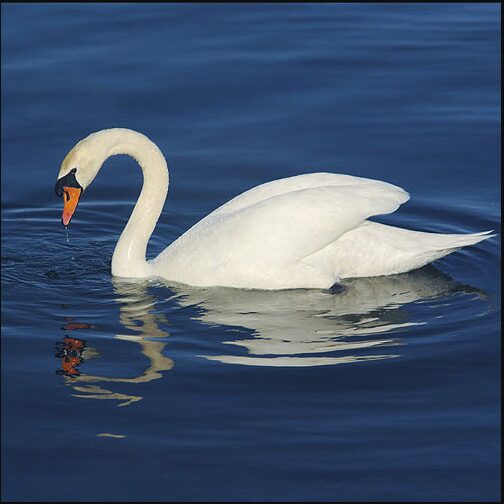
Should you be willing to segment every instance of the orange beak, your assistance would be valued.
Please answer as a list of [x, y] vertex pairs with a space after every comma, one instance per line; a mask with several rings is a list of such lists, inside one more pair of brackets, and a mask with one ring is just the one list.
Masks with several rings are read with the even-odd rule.
[[64, 203], [64, 207], [62, 217], [62, 223], [64, 226], [68, 226], [74, 213], [76, 209], [82, 192], [82, 188], [68, 187], [63, 187], [64, 195], [63, 193]]

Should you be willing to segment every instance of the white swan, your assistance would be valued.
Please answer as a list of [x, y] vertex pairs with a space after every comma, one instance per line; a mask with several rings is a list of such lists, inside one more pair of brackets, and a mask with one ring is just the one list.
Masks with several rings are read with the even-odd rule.
[[403, 189], [385, 182], [341, 174], [314, 173], [285, 178], [260, 185], [243, 193], [216, 209], [177, 239], [153, 260], [146, 260], [147, 244], [162, 210], [167, 194], [169, 177], [166, 160], [157, 146], [144, 135], [129, 129], [115, 128], [95, 132], [82, 140], [66, 155], [59, 172], [55, 193], [64, 197], [63, 225], [69, 224], [82, 192], [89, 186], [107, 158], [119, 154], [131, 155], [142, 168], [144, 181], [142, 190], [131, 216], [117, 243], [112, 259], [112, 275], [133, 278], [156, 277], [196, 286], [221, 286], [266, 289], [305, 288], [329, 288], [341, 278], [389, 275], [416, 269], [464, 246], [474, 244], [492, 236], [488, 232], [469, 234], [441, 234], [412, 231], [369, 221], [368, 217], [393, 212], [410, 197]]

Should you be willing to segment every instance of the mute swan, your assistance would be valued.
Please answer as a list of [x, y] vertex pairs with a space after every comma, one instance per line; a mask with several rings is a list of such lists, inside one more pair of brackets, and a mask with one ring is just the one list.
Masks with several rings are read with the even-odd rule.
[[114, 276], [135, 278], [156, 277], [196, 286], [221, 286], [264, 289], [307, 288], [329, 288], [342, 278], [390, 275], [416, 269], [464, 246], [477, 243], [492, 236], [487, 232], [468, 234], [441, 234], [412, 231], [365, 220], [370, 216], [392, 213], [410, 197], [403, 189], [385, 182], [341, 174], [323, 173], [310, 173], [268, 182], [246, 191], [213, 211], [172, 243], [154, 259], [146, 260], [147, 244], [162, 210], [167, 195], [169, 176], [166, 160], [157, 146], [146, 136], [130, 129], [112, 128], [92, 133], [74, 146], [63, 160], [56, 185], [56, 195], [65, 197], [62, 224], [68, 227], [82, 193], [91, 183], [106, 159], [112, 155], [127, 154], [134, 158], [142, 168], [144, 181], [140, 196], [114, 250], [111, 271]]

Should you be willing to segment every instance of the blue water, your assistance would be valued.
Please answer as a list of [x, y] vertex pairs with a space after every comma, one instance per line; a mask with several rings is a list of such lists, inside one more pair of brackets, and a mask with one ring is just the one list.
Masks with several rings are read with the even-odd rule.
[[496, 4], [196, 4], [2, 4], [2, 499], [16, 501], [174, 501], [178, 500], [257, 501], [479, 501], [500, 499], [500, 236], [451, 254], [431, 266], [402, 275], [345, 281], [345, 290], [335, 294], [317, 290], [268, 292], [169, 285], [160, 281], [126, 282], [111, 278], [109, 260], [141, 187], [141, 173], [133, 160], [123, 155], [110, 159], [83, 197], [66, 237], [60, 222], [62, 203], [53, 193], [60, 162], [71, 147], [90, 132], [109, 127], [127, 127], [146, 133], [165, 152], [170, 168], [170, 195], [147, 252], [151, 258], [211, 210], [243, 191], [269, 180], [314, 171], [329, 171], [385, 180], [405, 188], [413, 198], [395, 213], [374, 220], [413, 229], [438, 232], [500, 231], [500, 6]]

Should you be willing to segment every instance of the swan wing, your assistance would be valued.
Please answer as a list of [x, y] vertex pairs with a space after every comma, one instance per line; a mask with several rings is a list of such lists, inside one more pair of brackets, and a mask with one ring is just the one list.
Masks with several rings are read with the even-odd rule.
[[409, 197], [405, 191], [398, 187], [383, 181], [376, 180], [344, 174], [337, 174], [325, 172], [319, 172], [299, 175], [267, 182], [252, 188], [244, 192], [225, 203], [211, 213], [208, 217], [218, 214], [233, 212], [279, 195], [303, 189], [317, 188], [322, 187], [337, 187], [354, 186], [367, 187], [370, 192], [374, 189], [380, 189], [398, 190]]
[[268, 198], [227, 214], [221, 213], [214, 217], [223, 219], [214, 221], [215, 233], [226, 237], [226, 243], [233, 252], [249, 258], [257, 254], [264, 255], [270, 263], [278, 264], [301, 259], [316, 252], [336, 240], [346, 232], [358, 226], [367, 218], [375, 215], [393, 213], [408, 197], [403, 191], [387, 188], [370, 188], [357, 186], [327, 186], [296, 190]]
[[[238, 198], [219, 208], [194, 226], [167, 248], [154, 262], [168, 262], [175, 268], [199, 270], [203, 264], [205, 269], [224, 268], [231, 272], [233, 265], [249, 271], [259, 271], [263, 268], [278, 268], [301, 259], [318, 251], [371, 216], [394, 212], [410, 196], [403, 189], [384, 182], [360, 179], [367, 182], [349, 183], [342, 185], [328, 185], [288, 190], [276, 195], [264, 197], [265, 193], [255, 195], [255, 203]], [[291, 179], [283, 179], [284, 190], [286, 181], [292, 183]], [[273, 193], [282, 188], [276, 187]]]

